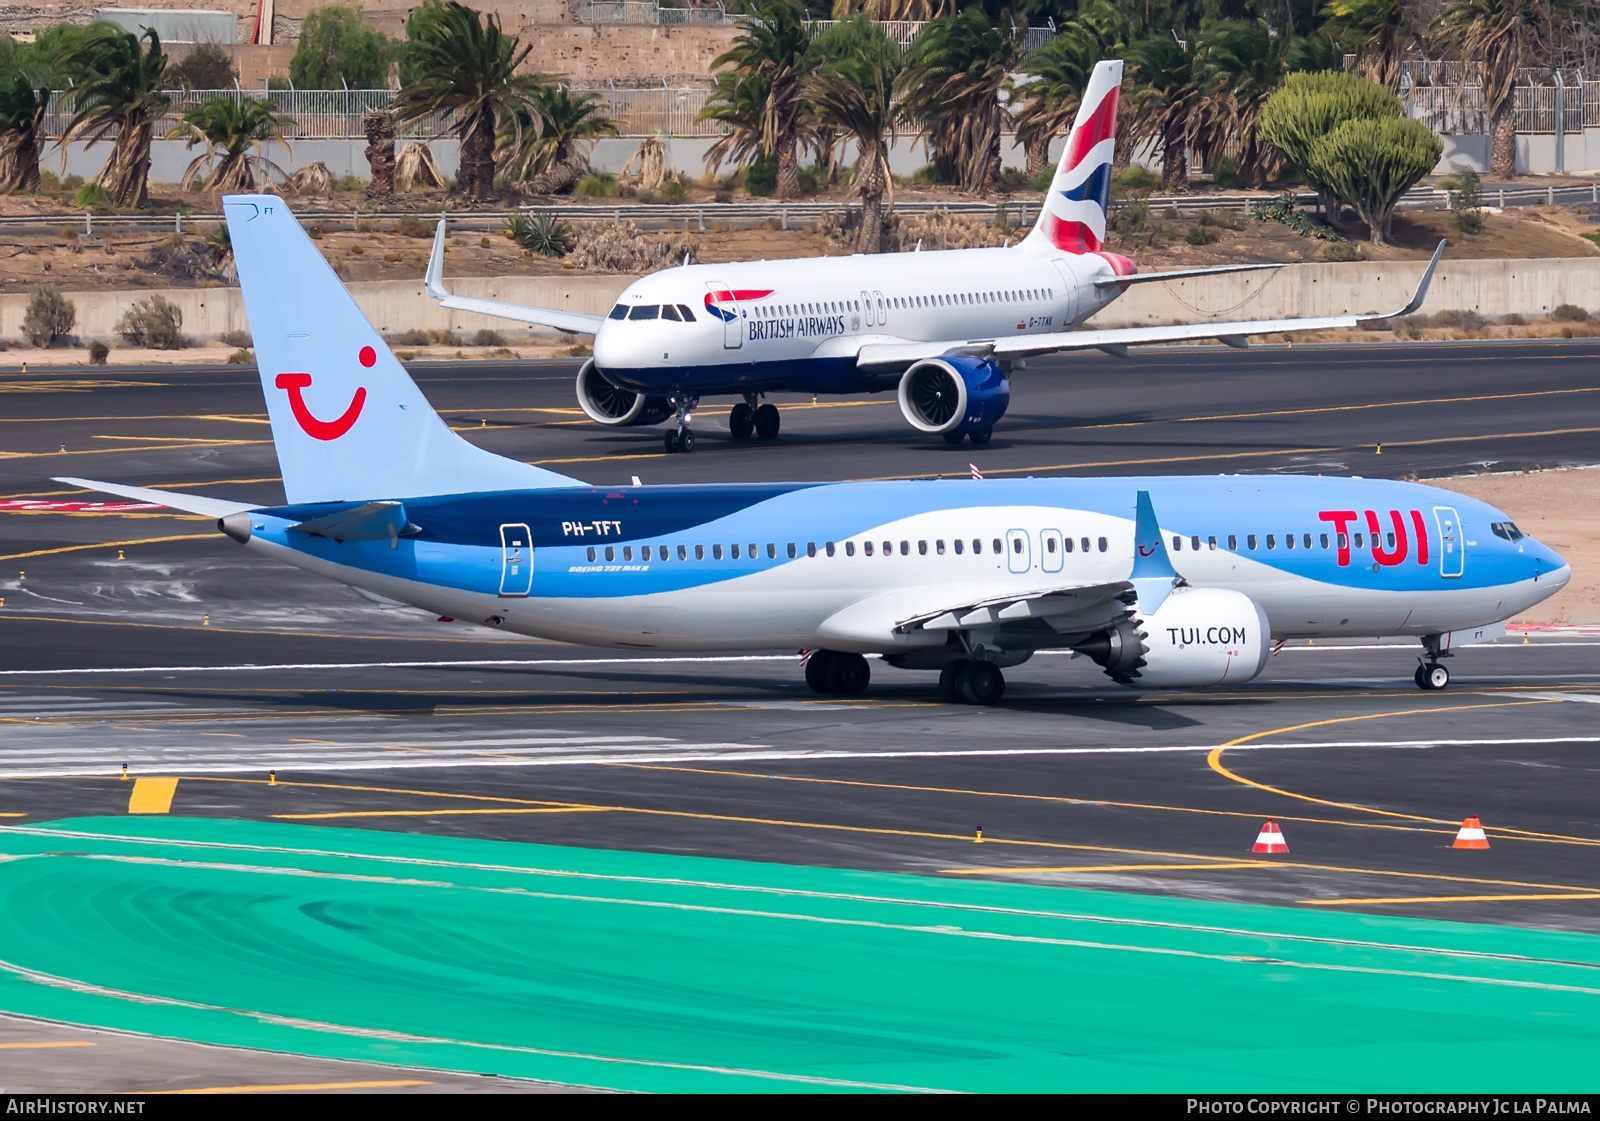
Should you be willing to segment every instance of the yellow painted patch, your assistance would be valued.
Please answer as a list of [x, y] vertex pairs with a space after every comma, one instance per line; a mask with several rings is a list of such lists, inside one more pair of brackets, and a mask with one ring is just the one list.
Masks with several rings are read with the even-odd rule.
[[389, 1080], [385, 1081], [367, 1081], [320, 1083], [247, 1085], [195, 1088], [153, 1092], [160, 1094], [218, 1094], [241, 1093], [304, 1092], [351, 1089], [413, 1087], [432, 1085], [432, 1082], [420, 1080]]
[[24, 1042], [0, 1043], [0, 1050], [13, 1049], [37, 1049], [75, 1047], [88, 1047], [97, 1046], [91, 1041], [43, 1041], [41, 1042]]
[[178, 778], [137, 778], [129, 802], [128, 813], [133, 814], [165, 814], [169, 812], [178, 782]]

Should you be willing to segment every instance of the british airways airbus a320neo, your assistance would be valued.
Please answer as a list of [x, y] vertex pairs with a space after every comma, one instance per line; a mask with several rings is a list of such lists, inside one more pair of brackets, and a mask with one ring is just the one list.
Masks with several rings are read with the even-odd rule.
[[701, 650], [811, 649], [805, 677], [821, 693], [858, 693], [868, 685], [871, 653], [897, 669], [937, 671], [948, 699], [992, 705], [1004, 690], [1002, 671], [1047, 648], [1085, 653], [1117, 682], [1136, 687], [1194, 687], [1247, 681], [1262, 670], [1275, 637], [1410, 635], [1421, 640], [1417, 685], [1442, 689], [1451, 647], [1504, 633], [1500, 622], [1557, 592], [1571, 576], [1566, 563], [1488, 504], [1409, 482], [1296, 476], [1158, 477], [599, 487], [478, 449], [446, 427], [278, 197], [232, 195], [224, 203], [288, 505], [269, 507], [84, 480], [64, 481], [219, 519], [219, 530], [261, 555], [439, 615], [553, 640], [636, 649]]
[[693, 450], [690, 410], [707, 396], [737, 395], [728, 423], [734, 439], [777, 436], [780, 420], [776, 405], [759, 401], [765, 393], [853, 394], [897, 389], [901, 412], [912, 427], [950, 442], [986, 443], [1010, 403], [1010, 375], [1032, 356], [1093, 348], [1123, 356], [1130, 345], [1211, 338], [1242, 348], [1248, 335], [1353, 326], [1410, 313], [1420, 306], [1432, 265], [1410, 306], [1385, 315], [1319, 317], [1083, 331], [1071, 330], [1136, 283], [1201, 275], [1283, 267], [1274, 263], [1138, 274], [1132, 260], [1103, 250], [1122, 61], [1103, 61], [1095, 67], [1036, 226], [1017, 247], [686, 266], [658, 272], [629, 285], [607, 317], [449, 295], [442, 283], [445, 224], [440, 221], [425, 281], [428, 292], [444, 306], [594, 336], [593, 354], [577, 378], [577, 400], [590, 419], [608, 426], [654, 425], [676, 417], [664, 440], [668, 451]]

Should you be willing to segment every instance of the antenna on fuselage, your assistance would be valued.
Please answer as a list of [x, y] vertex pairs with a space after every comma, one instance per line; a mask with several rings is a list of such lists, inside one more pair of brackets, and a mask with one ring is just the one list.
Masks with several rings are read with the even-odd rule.
[[922, 245], [922, 239], [918, 239], [918, 240], [914, 249], [914, 252], [920, 252]]

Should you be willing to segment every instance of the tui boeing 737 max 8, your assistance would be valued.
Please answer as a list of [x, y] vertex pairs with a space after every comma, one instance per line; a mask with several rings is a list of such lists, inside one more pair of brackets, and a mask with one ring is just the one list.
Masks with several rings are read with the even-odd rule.
[[1557, 592], [1571, 576], [1566, 562], [1486, 503], [1409, 482], [1297, 476], [1055, 479], [598, 487], [479, 449], [446, 427], [278, 197], [232, 195], [224, 203], [288, 504], [274, 508], [81, 479], [63, 481], [218, 519], [219, 530], [262, 556], [451, 618], [560, 641], [642, 649], [698, 650], [811, 649], [805, 677], [821, 693], [858, 693], [868, 685], [870, 653], [899, 668], [938, 671], [947, 698], [992, 705], [1004, 690], [1003, 671], [1042, 649], [1069, 649], [1090, 656], [1117, 682], [1136, 687], [1194, 687], [1247, 681], [1261, 671], [1276, 636], [1415, 636], [1422, 641], [1416, 684], [1442, 689], [1451, 646], [1503, 634], [1502, 621]]
[[606, 317], [451, 295], [442, 285], [445, 222], [439, 222], [424, 285], [441, 306], [594, 335], [593, 356], [577, 375], [577, 399], [589, 418], [607, 426], [653, 425], [677, 417], [664, 439], [668, 452], [693, 450], [690, 410], [705, 396], [738, 395], [728, 422], [734, 438], [776, 436], [781, 420], [776, 406], [759, 398], [773, 390], [841, 395], [897, 389], [902, 416], [917, 430], [952, 442], [986, 443], [1010, 403], [1010, 375], [1032, 356], [1094, 348], [1124, 357], [1132, 345], [1215, 338], [1242, 349], [1250, 335], [1348, 327], [1409, 314], [1420, 307], [1443, 246], [1442, 242], [1410, 303], [1398, 311], [1368, 316], [1345, 315], [1096, 330], [1072, 330], [1135, 284], [1211, 274], [1281, 268], [1278, 264], [1237, 265], [1139, 274], [1130, 259], [1104, 249], [1122, 61], [1108, 60], [1096, 65], [1037, 223], [1017, 247], [686, 266], [664, 270], [631, 283]]

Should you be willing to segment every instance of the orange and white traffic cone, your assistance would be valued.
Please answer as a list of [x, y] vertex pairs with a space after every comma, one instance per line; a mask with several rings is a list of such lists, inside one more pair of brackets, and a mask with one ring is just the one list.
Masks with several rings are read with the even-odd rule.
[[1459, 849], [1486, 849], [1490, 847], [1480, 820], [1477, 815], [1471, 815], [1465, 819], [1452, 846]]
[[1288, 853], [1289, 849], [1282, 831], [1276, 823], [1269, 819], [1264, 824], [1253, 847], [1253, 853]]

